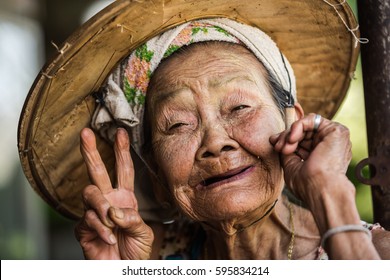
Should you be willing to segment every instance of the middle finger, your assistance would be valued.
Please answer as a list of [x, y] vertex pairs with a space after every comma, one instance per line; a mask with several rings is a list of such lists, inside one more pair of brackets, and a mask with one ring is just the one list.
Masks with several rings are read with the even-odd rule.
[[86, 164], [89, 176], [93, 184], [97, 186], [103, 193], [107, 193], [112, 191], [112, 185], [108, 173], [99, 153], [96, 146], [96, 139], [94, 134], [92, 130], [88, 128], [84, 128], [80, 134], [81, 140], [81, 152], [83, 156], [84, 160]]
[[116, 160], [116, 171], [118, 188], [124, 188], [129, 190], [134, 191], [134, 167], [132, 159], [130, 153], [130, 144], [128, 135], [125, 129], [120, 128], [117, 130], [114, 148]]

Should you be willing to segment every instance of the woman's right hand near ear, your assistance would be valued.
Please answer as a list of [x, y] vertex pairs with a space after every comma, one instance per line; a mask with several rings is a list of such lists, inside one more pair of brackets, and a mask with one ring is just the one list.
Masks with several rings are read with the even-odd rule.
[[86, 187], [83, 193], [83, 200], [85, 208], [85, 213], [75, 229], [75, 235], [81, 246], [86, 259], [129, 259], [136, 260], [149, 259], [152, 251], [152, 245], [154, 238], [152, 229], [144, 222], [138, 212], [138, 204], [134, 192], [134, 169], [132, 160], [130, 154], [130, 147], [129, 138], [125, 129], [118, 129], [115, 142], [114, 148], [116, 159], [116, 184], [115, 188], [110, 179], [108, 173], [97, 149], [95, 136], [91, 129], [85, 128], [81, 133], [81, 152], [85, 161], [92, 184]]

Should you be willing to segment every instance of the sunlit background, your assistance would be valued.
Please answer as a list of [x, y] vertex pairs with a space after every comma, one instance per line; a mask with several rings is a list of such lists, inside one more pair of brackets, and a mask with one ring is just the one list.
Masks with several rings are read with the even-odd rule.
[[[74, 0], [0, 0], [0, 129], [1, 133], [0, 144], [0, 259], [79, 259], [83, 258], [81, 250], [73, 235], [74, 222], [64, 218], [49, 208], [34, 192], [26, 180], [20, 166], [17, 148], [17, 124], [24, 100], [34, 80], [47, 58], [55, 53], [55, 48], [50, 42], [60, 44], [79, 25], [100, 9], [112, 1]], [[357, 188], [357, 199], [359, 211], [363, 220], [372, 221], [372, 205], [370, 191], [370, 187], [358, 183], [353, 174], [354, 166], [361, 160], [367, 157], [367, 145], [362, 78], [360, 63], [349, 91], [348, 96], [334, 119], [350, 128], [353, 147], [353, 157], [349, 173], [350, 178], [355, 184]], [[354, 0], [348, 1], [356, 13], [356, 4]]]

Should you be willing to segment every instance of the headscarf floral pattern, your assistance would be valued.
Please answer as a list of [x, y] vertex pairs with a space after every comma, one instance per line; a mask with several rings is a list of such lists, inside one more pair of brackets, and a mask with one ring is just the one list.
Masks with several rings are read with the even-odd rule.
[[[153, 45], [148, 42], [142, 45], [131, 54], [129, 58], [124, 72], [123, 87], [124, 93], [127, 100], [132, 106], [143, 105], [145, 101], [145, 97], [150, 79], [153, 71], [157, 68], [151, 63], [156, 53], [153, 49]], [[216, 34], [218, 34], [217, 38], [224, 37], [230, 41], [236, 43], [240, 43], [240, 41], [224, 29], [215, 25], [203, 22], [192, 22], [183, 29], [179, 33], [170, 44], [164, 53], [162, 58], [166, 58], [182, 47], [194, 43], [194, 42], [205, 41], [207, 37], [214, 38]]]

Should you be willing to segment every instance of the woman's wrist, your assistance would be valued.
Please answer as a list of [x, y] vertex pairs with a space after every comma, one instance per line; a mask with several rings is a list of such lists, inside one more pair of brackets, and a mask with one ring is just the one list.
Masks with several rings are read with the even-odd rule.
[[319, 190], [318, 185], [310, 187], [317, 187], [318, 193], [309, 201], [309, 207], [313, 214], [321, 235], [322, 242], [331, 259], [377, 259], [379, 256], [376, 251], [366, 230], [363, 229], [358, 211], [356, 206], [355, 195], [355, 186], [345, 177], [340, 176], [334, 178], [334, 180], [323, 181]]
[[309, 186], [314, 192], [310, 196], [307, 203], [314, 216], [321, 235], [325, 233], [329, 229], [348, 224], [353, 224], [360, 225], [360, 217], [356, 206], [355, 197], [355, 188], [346, 176], [336, 176], [329, 180], [321, 180], [319, 184], [314, 182]]
[[351, 224], [347, 224], [341, 226], [335, 227], [328, 230], [322, 235], [321, 242], [321, 247], [325, 248], [326, 243], [329, 239], [335, 235], [342, 233], [351, 232], [364, 232], [371, 240], [372, 236], [371, 231], [362, 224], [360, 225]]

